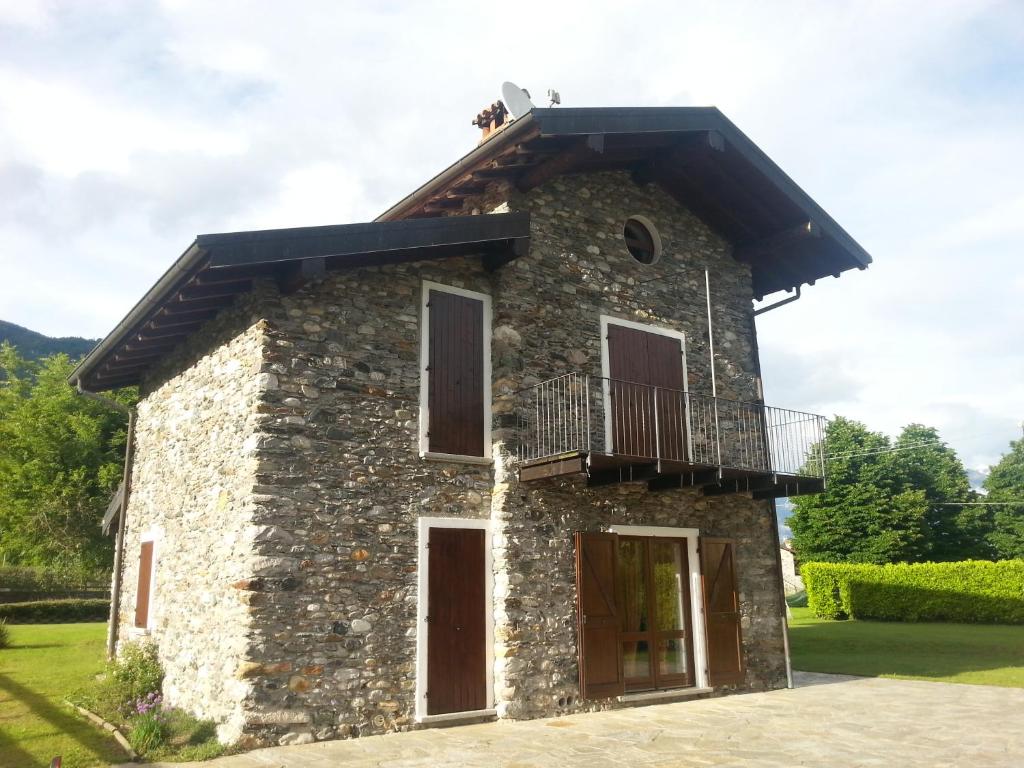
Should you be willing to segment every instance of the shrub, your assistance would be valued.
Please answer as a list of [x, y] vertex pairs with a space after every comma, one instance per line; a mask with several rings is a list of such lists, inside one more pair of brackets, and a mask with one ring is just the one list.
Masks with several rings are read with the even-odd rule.
[[159, 695], [164, 677], [164, 672], [157, 655], [157, 648], [154, 643], [127, 643], [121, 650], [120, 655], [108, 666], [108, 675], [116, 691], [118, 708], [124, 715], [143, 714], [139, 711], [140, 703]]
[[6, 619], [0, 619], [0, 649], [8, 648], [10, 645], [10, 637], [9, 630], [7, 626]]
[[831, 619], [851, 618], [902, 621], [948, 621], [970, 623], [1024, 624], [1024, 559], [998, 562], [978, 561], [884, 565], [809, 563], [802, 566], [802, 574], [808, 595], [808, 604], [817, 617]]
[[141, 714], [140, 705], [160, 694], [164, 673], [157, 656], [157, 647], [151, 643], [140, 642], [124, 644], [117, 658], [107, 664], [104, 674], [86, 689], [74, 695], [75, 702], [102, 715], [108, 720], [126, 723], [134, 716]]
[[65, 623], [106, 621], [109, 614], [109, 599], [63, 599], [13, 603], [0, 603], [0, 618], [12, 624], [21, 623]]

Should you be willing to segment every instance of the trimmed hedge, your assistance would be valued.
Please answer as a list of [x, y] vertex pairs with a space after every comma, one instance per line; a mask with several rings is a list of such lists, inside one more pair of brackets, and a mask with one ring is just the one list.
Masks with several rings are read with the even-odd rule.
[[808, 605], [818, 618], [835, 619], [853, 618], [892, 621], [946, 621], [968, 623], [1024, 624], [1024, 559], [997, 562], [975, 561], [936, 563], [875, 565], [863, 564], [808, 563], [801, 566], [801, 572], [808, 595]]
[[0, 589], [15, 591], [42, 592], [79, 591], [97, 589], [110, 589], [111, 573], [108, 569], [95, 571], [76, 569], [64, 569], [27, 566], [0, 566]]
[[11, 624], [62, 623], [91, 622], [107, 621], [111, 603], [104, 599], [71, 599], [69, 600], [53, 600], [0, 604], [0, 620], [5, 620]]

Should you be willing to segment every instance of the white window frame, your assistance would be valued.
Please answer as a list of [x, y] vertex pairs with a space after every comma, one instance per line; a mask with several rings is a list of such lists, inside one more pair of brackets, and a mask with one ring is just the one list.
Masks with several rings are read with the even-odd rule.
[[698, 689], [708, 689], [707, 638], [706, 637], [702, 578], [701, 574], [698, 547], [700, 531], [696, 528], [683, 528], [655, 526], [612, 525], [608, 530], [621, 536], [657, 537], [685, 539], [687, 543], [687, 552], [691, 605], [692, 632], [695, 676], [694, 687]]
[[[491, 522], [487, 519], [420, 517], [418, 521], [417, 623], [416, 640], [416, 683], [415, 718], [418, 723], [430, 723], [490, 716], [495, 715], [494, 678], [494, 616], [493, 601], [494, 585]], [[475, 529], [484, 531], [485, 608], [486, 680], [486, 709], [472, 711], [429, 715], [427, 701], [427, 658], [430, 625], [427, 619], [429, 604], [429, 532], [431, 528]]]
[[156, 613], [157, 603], [157, 594], [156, 583], [157, 565], [163, 537], [161, 529], [155, 526], [142, 533], [139, 540], [140, 552], [139, 558], [141, 561], [141, 548], [143, 544], [148, 542], [153, 544], [153, 549], [151, 563], [149, 585], [150, 592], [146, 627], [135, 627], [134, 615], [138, 605], [138, 579], [136, 579], [134, 602], [131, 624], [131, 633], [136, 636], [150, 635], [155, 625], [154, 618]]
[[[420, 457], [469, 464], [492, 464], [492, 379], [491, 346], [492, 310], [491, 297], [486, 294], [424, 280], [422, 284], [421, 301], [420, 374], [420, 402], [418, 448]], [[484, 449], [484, 456], [472, 456], [430, 452], [429, 447], [429, 371], [429, 295], [431, 290], [450, 293], [482, 302], [483, 341]]]
[[[611, 389], [609, 385], [610, 375], [610, 364], [608, 340], [608, 330], [610, 325], [615, 325], [655, 334], [679, 340], [682, 359], [683, 391], [688, 394], [688, 376], [685, 333], [661, 326], [643, 323], [602, 314], [600, 318], [602, 393], [603, 401], [605, 438], [604, 442], [605, 452], [611, 454], [613, 449]], [[689, 423], [690, 409], [686, 407], [687, 423], [687, 452], [692, 456], [692, 447], [689, 443], [692, 438], [692, 429]]]

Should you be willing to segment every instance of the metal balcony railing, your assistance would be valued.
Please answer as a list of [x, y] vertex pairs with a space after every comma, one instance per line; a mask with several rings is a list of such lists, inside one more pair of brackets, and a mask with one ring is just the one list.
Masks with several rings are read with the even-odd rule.
[[635, 460], [732, 469], [755, 473], [823, 478], [825, 418], [818, 415], [578, 373], [569, 373], [520, 390], [516, 406], [519, 431], [519, 454], [521, 461], [529, 462], [577, 453], [595, 453]]

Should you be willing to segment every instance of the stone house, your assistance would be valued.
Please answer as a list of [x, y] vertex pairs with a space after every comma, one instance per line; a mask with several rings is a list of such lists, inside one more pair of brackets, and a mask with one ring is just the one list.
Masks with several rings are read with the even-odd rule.
[[782, 542], [780, 549], [780, 559], [784, 592], [786, 596], [797, 594], [805, 589], [799, 570], [794, 549], [791, 540], [787, 539]]
[[454, 720], [517, 719], [786, 686], [788, 666], [774, 498], [821, 490], [821, 417], [764, 405], [752, 301], [870, 264], [869, 254], [715, 108], [537, 109], [511, 121], [499, 103], [479, 116], [485, 135], [477, 147], [370, 223], [200, 236], [72, 375], [82, 392], [140, 386], [122, 502], [111, 507], [118, 538], [112, 639], [156, 642], [165, 668], [167, 701], [219, 722], [221, 738], [252, 744], [289, 743], [389, 732]]

